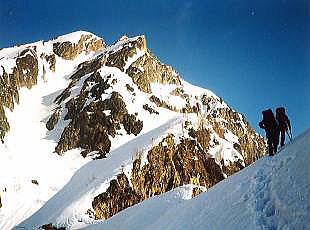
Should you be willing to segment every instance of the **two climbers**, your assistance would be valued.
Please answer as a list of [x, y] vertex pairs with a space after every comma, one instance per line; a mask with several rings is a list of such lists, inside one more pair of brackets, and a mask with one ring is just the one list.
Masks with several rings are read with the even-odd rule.
[[265, 129], [268, 147], [270, 157], [271, 156], [273, 156], [277, 151], [277, 150], [279, 142], [280, 133], [281, 135], [281, 147], [283, 147], [285, 142], [285, 135], [288, 130], [289, 130], [291, 134], [291, 127], [290, 122], [286, 114], [285, 113], [285, 109], [282, 107], [276, 109], [276, 118], [274, 115], [271, 109], [266, 110], [262, 112], [263, 118], [263, 119], [259, 124], [260, 128], [261, 128]]

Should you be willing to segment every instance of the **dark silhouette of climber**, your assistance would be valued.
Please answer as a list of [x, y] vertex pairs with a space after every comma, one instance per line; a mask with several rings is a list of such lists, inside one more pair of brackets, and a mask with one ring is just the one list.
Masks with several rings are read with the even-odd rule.
[[264, 119], [260, 122], [259, 123], [260, 128], [262, 128], [265, 130], [266, 134], [267, 141], [269, 153], [270, 156], [272, 156], [277, 152], [277, 148], [279, 143], [279, 133], [280, 133], [278, 125], [274, 115], [271, 109], [269, 109], [262, 112], [263, 118]]
[[[282, 148], [284, 146], [285, 142], [285, 135], [288, 130], [290, 131], [290, 135], [291, 133], [291, 126], [290, 121], [285, 113], [285, 108], [281, 107], [276, 109], [276, 119], [278, 123], [280, 131], [281, 137], [281, 141], [280, 143]], [[288, 136], [291, 138], [293, 137]], [[288, 134], [289, 136], [289, 133]]]

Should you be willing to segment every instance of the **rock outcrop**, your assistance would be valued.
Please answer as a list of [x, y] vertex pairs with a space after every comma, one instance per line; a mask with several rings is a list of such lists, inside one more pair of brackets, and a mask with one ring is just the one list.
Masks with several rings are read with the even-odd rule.
[[[102, 158], [110, 151], [111, 143], [111, 139], [117, 135], [122, 126], [128, 134], [138, 135], [143, 127], [143, 122], [137, 119], [135, 114], [129, 114], [121, 95], [117, 92], [113, 91], [110, 98], [103, 100], [101, 99], [106, 90], [110, 88], [112, 80], [111, 76], [102, 77], [98, 72], [93, 72], [84, 82], [79, 95], [70, 99], [65, 105], [67, 112], [64, 119], [66, 120], [71, 119], [69, 125], [65, 128], [57, 145], [55, 151], [61, 155], [66, 151], [75, 148], [80, 147], [86, 150], [81, 155], [86, 156], [89, 152], [96, 151]], [[76, 81], [73, 81], [65, 91], [55, 100], [61, 103], [66, 98], [66, 94], [70, 94], [70, 90], [75, 86]], [[53, 129], [59, 116], [59, 112], [57, 110], [50, 118], [48, 124], [48, 128]], [[87, 103], [89, 98], [95, 99], [88, 104]]]
[[102, 48], [107, 47], [102, 39], [98, 39], [89, 34], [82, 34], [77, 44], [70, 42], [72, 41], [57, 42], [53, 44], [53, 52], [60, 57], [67, 60], [72, 60], [79, 54], [83, 52], [87, 54], [91, 52], [92, 51], [96, 51]]
[[180, 85], [180, 77], [172, 67], [160, 63], [160, 62], [149, 50], [129, 67], [126, 72], [133, 80], [135, 84], [137, 84], [140, 90], [147, 93], [152, 93], [150, 86], [151, 83], [170, 84]]
[[[123, 45], [122, 49], [116, 51], [109, 54], [106, 65], [109, 66], [116, 67], [130, 76], [141, 91], [148, 93], [151, 93], [150, 83], [173, 84], [180, 85], [180, 77], [172, 67], [162, 64], [147, 48], [146, 44], [146, 40], [144, 36], [140, 36], [136, 39], [128, 42]], [[126, 69], [124, 69], [128, 60], [138, 53], [138, 50], [142, 51], [144, 54], [141, 56]]]
[[159, 145], [155, 146], [147, 154], [148, 164], [142, 166], [140, 157], [134, 161], [130, 182], [124, 173], [118, 175], [116, 179], [112, 180], [107, 191], [95, 197], [92, 204], [95, 214], [95, 219], [107, 219], [120, 211], [155, 195], [159, 195], [179, 186], [187, 184], [195, 184], [209, 188], [224, 178], [220, 167], [213, 158], [206, 159], [204, 150], [197, 148], [198, 144], [195, 140], [187, 139], [182, 139], [180, 143], [176, 144], [174, 140], [173, 134], [169, 134]]
[[38, 71], [38, 58], [34, 49], [33, 48], [29, 48], [22, 51], [18, 55], [15, 60], [16, 65], [12, 68], [12, 73], [7, 73], [4, 67], [2, 65], [2, 75], [0, 75], [0, 139], [3, 139], [7, 131], [9, 131], [10, 127], [5, 114], [4, 107], [8, 108], [12, 111], [14, 108], [15, 103], [19, 103], [19, 94], [18, 90], [22, 87], [26, 87], [29, 89], [37, 83]]
[[49, 65], [49, 69], [53, 72], [55, 72], [56, 68], [56, 59], [55, 54], [48, 55], [46, 54], [41, 54], [40, 56], [41, 58], [46, 60], [46, 61]]

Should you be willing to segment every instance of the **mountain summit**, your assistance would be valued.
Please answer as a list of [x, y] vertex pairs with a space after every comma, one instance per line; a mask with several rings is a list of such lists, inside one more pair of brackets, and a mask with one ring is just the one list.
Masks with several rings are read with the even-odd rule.
[[178, 72], [168, 65], [161, 63], [148, 48], [145, 35], [130, 38], [123, 36], [111, 45], [107, 45], [104, 40], [88, 32], [79, 31], [48, 41], [41, 41], [30, 44], [0, 50], [0, 137], [2, 141], [0, 148], [0, 160], [3, 165], [0, 169], [1, 206], [0, 213], [0, 229], [10, 229], [17, 225], [31, 229], [79, 228], [97, 221], [108, 219], [121, 211], [156, 195], [160, 195], [180, 186], [188, 185], [193, 196], [205, 191], [222, 180], [249, 165], [259, 158], [265, 155], [266, 143], [249, 124], [243, 115], [235, 111], [209, 90], [194, 86], [183, 80]]

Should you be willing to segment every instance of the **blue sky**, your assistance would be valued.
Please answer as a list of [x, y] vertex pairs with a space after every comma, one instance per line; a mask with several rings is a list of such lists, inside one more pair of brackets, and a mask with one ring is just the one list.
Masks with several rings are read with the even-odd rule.
[[215, 0], [196, 0], [191, 1], [173, 0], [140, 1], [136, 0], [60, 1], [61, 0], [47, 1], [0, 0], [0, 47], [6, 47], [38, 40], [47, 40], [63, 34], [78, 30], [86, 30], [104, 38], [107, 43], [111, 43], [123, 35], [133, 36], [141, 34], [146, 34], [148, 46], [152, 51], [162, 62], [172, 65], [182, 76], [186, 80], [196, 85], [210, 89], [220, 96], [236, 110], [245, 114], [252, 126], [261, 133], [257, 124], [261, 118], [261, 111], [267, 108], [285, 107], [292, 123], [294, 134], [299, 134], [309, 127], [310, 113], [310, 0], [229, 0], [225, 1]]

